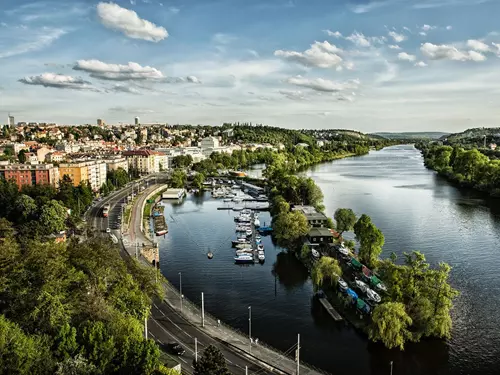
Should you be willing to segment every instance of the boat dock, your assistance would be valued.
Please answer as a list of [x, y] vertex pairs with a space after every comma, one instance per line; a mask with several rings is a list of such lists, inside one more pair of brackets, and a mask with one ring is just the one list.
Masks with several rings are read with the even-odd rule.
[[325, 308], [335, 321], [340, 321], [343, 319], [341, 315], [336, 311], [328, 300], [324, 297], [318, 297], [318, 298], [320, 302]]

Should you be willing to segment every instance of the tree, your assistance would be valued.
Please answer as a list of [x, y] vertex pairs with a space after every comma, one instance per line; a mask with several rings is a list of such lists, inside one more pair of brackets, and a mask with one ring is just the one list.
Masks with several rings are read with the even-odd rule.
[[21, 164], [24, 164], [26, 161], [26, 156], [25, 154], [27, 151], [23, 149], [19, 151], [18, 155], [18, 159]]
[[21, 194], [16, 201], [16, 205], [20, 213], [20, 216], [18, 216], [19, 221], [27, 221], [34, 218], [38, 210], [37, 204], [34, 199], [29, 196], [25, 194]]
[[323, 256], [315, 263], [313, 268], [311, 272], [311, 278], [315, 287], [320, 289], [324, 284], [325, 280], [329, 280], [330, 284], [331, 285], [337, 282], [339, 278], [342, 274], [342, 270], [337, 260], [331, 257]]
[[216, 347], [210, 344], [204, 351], [202, 356], [197, 361], [193, 361], [194, 375], [231, 375], [227, 367], [225, 359], [221, 351]]
[[287, 248], [294, 249], [300, 239], [307, 235], [310, 229], [306, 217], [302, 212], [295, 211], [293, 212], [280, 213], [273, 222], [273, 230], [279, 245]]
[[369, 267], [375, 267], [385, 241], [384, 235], [382, 233], [372, 222], [369, 216], [363, 214], [354, 225], [354, 231], [357, 239], [360, 244], [359, 253], [360, 259]]
[[336, 222], [336, 229], [339, 233], [341, 235], [345, 232], [353, 229], [356, 222], [356, 216], [352, 209], [344, 208], [340, 208], [335, 211], [334, 218]]
[[203, 188], [203, 184], [205, 180], [205, 176], [201, 173], [197, 173], [194, 177], [193, 180], [193, 186], [200, 190]]
[[172, 173], [170, 182], [170, 186], [174, 188], [184, 188], [187, 180], [187, 176], [185, 172], [183, 170], [179, 169], [175, 169]]
[[67, 215], [67, 211], [65, 207], [55, 200], [51, 200], [41, 208], [40, 217], [40, 223], [43, 229], [45, 234], [51, 234], [62, 231], [66, 228], [65, 222]]
[[382, 341], [387, 348], [398, 348], [403, 350], [405, 341], [411, 338], [411, 332], [407, 329], [412, 325], [412, 320], [408, 314], [406, 313], [404, 304], [396, 302], [386, 302], [376, 306], [373, 312], [371, 325], [369, 329], [369, 336], [372, 341]]

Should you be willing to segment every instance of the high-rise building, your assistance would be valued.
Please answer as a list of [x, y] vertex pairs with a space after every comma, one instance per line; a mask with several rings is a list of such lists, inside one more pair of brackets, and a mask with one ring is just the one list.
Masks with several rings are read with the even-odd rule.
[[101, 119], [97, 119], [97, 126], [103, 126], [105, 125], [105, 121]]
[[140, 118], [139, 117], [135, 117], [135, 125], [140, 125]]
[[8, 126], [12, 128], [13, 127], [15, 127], [15, 120], [14, 116], [13, 116], [9, 114], [8, 117]]

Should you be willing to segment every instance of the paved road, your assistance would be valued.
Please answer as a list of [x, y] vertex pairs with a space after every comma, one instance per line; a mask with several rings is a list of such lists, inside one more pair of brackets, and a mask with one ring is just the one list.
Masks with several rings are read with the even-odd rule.
[[[193, 370], [192, 364], [195, 357], [195, 336], [198, 341], [198, 354], [201, 355], [201, 353], [208, 345], [212, 344], [220, 348], [226, 359], [229, 370], [233, 374], [245, 374], [245, 367], [248, 367], [248, 374], [270, 374], [273, 373], [234, 352], [223, 345], [219, 341], [215, 340], [187, 321], [165, 302], [159, 301], [155, 301], [152, 307], [150, 319], [148, 321], [148, 335], [160, 344], [166, 344], [174, 342], [178, 342], [185, 348], [186, 352], [183, 356], [172, 356], [179, 360], [181, 363], [183, 373], [192, 374]], [[132, 187], [128, 187], [104, 199], [91, 208], [87, 215], [87, 220], [88, 224], [95, 228], [97, 236], [109, 236], [105, 231], [108, 226], [115, 221], [117, 216], [121, 214], [121, 203], [125, 201], [126, 197], [131, 194]], [[102, 208], [106, 203], [110, 203], [110, 213], [108, 218], [102, 217]], [[120, 252], [123, 257], [130, 256], [124, 247], [120, 245]], [[121, 235], [119, 230], [111, 230], [119, 239]], [[138, 189], [135, 185], [134, 189]]]

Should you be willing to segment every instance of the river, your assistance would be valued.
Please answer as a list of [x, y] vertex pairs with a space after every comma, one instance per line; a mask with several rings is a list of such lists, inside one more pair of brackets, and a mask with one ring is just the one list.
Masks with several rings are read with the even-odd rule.
[[[345, 322], [335, 323], [312, 298], [313, 288], [305, 270], [297, 260], [274, 245], [270, 237], [263, 237], [267, 259], [263, 265], [239, 266], [234, 264], [230, 240], [234, 237], [234, 212], [216, 210], [223, 202], [211, 199], [208, 193], [201, 197], [190, 196], [180, 204], [165, 203], [170, 233], [160, 241], [161, 271], [174, 285], [179, 286], [178, 272], [182, 272], [183, 293], [199, 304], [200, 292], [204, 292], [206, 310], [244, 332], [248, 332], [248, 306], [252, 305], [252, 335], [286, 352], [295, 342], [297, 333], [301, 334], [301, 359], [334, 374], [389, 374], [389, 362], [394, 362], [394, 374], [500, 374], [500, 207], [497, 201], [484, 200], [478, 193], [459, 190], [424, 167], [419, 151], [411, 146], [394, 146], [359, 157], [343, 159], [311, 167], [304, 174], [314, 179], [324, 192], [326, 212], [330, 217], [338, 207], [350, 207], [359, 215], [366, 212], [383, 232], [386, 239], [383, 256], [388, 256], [392, 251], [401, 256], [403, 251], [421, 250], [432, 265], [444, 260], [452, 266], [451, 283], [461, 293], [454, 305], [452, 339], [447, 342], [439, 340], [425, 340], [418, 344], [408, 344], [404, 352], [385, 349], [382, 345], [372, 343]], [[261, 220], [269, 224], [269, 213], [261, 213]], [[214, 259], [208, 261], [206, 254], [209, 249], [214, 253]]]

